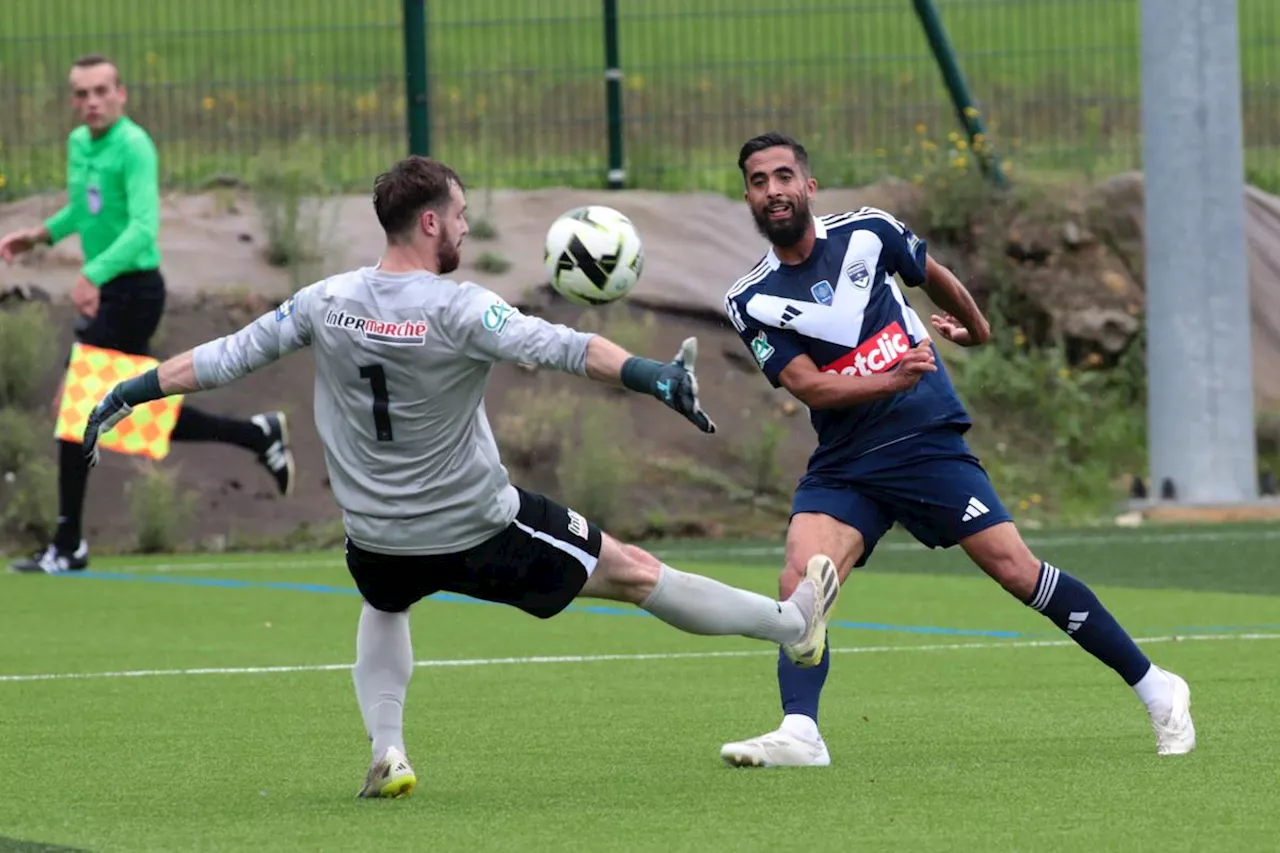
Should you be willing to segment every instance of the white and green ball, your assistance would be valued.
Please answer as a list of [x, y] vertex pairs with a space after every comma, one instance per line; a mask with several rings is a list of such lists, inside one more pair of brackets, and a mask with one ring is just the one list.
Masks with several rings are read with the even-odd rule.
[[568, 210], [552, 223], [545, 238], [544, 264], [551, 286], [561, 295], [572, 302], [584, 305], [599, 305], [609, 303], [626, 296], [638, 281], [643, 263], [643, 246], [637, 230], [629, 218], [615, 209], [601, 205], [589, 205]]

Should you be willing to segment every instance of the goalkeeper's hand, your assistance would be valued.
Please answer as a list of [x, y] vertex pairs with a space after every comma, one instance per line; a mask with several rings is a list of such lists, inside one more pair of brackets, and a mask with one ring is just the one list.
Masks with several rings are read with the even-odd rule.
[[100, 453], [98, 442], [100, 435], [110, 430], [118, 423], [132, 413], [133, 408], [126, 403], [122, 397], [119, 385], [116, 385], [99, 403], [90, 414], [84, 430], [82, 445], [83, 453], [91, 468], [98, 464]]
[[665, 363], [655, 362], [647, 359], [633, 358], [623, 370], [623, 383], [627, 388], [652, 394], [666, 405], [686, 418], [705, 433], [713, 433], [717, 430], [714, 422], [702, 411], [698, 395], [698, 385], [694, 370], [697, 353], [697, 340], [693, 336], [685, 340], [673, 361]]

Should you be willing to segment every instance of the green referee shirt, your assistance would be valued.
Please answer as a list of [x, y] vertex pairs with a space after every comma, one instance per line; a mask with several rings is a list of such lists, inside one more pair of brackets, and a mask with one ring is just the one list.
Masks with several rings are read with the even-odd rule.
[[44, 223], [54, 243], [73, 233], [79, 234], [86, 262], [81, 273], [98, 287], [124, 273], [157, 269], [162, 258], [157, 241], [160, 215], [157, 150], [146, 131], [127, 117], [121, 117], [101, 137], [93, 138], [87, 126], [78, 127], [68, 136], [67, 186], [69, 203]]

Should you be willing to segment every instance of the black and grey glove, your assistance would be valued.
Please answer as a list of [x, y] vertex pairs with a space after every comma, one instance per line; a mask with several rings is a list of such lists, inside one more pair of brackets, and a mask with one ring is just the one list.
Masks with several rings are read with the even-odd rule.
[[697, 353], [697, 340], [693, 336], [685, 340], [673, 361], [664, 363], [650, 359], [634, 356], [624, 362], [621, 372], [621, 380], [624, 386], [633, 391], [650, 394], [689, 420], [703, 432], [713, 434], [716, 430], [714, 422], [702, 411], [698, 396], [698, 386], [694, 370]]
[[84, 457], [91, 467], [97, 466], [100, 457], [99, 438], [132, 413], [135, 407], [163, 397], [159, 382], [158, 371], [153, 368], [140, 375], [123, 381], [114, 386], [92, 411], [87, 421], [83, 435], [82, 448]]

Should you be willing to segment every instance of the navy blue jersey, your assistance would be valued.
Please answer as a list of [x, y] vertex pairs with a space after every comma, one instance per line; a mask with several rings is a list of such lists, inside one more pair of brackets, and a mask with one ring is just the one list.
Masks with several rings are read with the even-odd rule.
[[[894, 276], [910, 287], [925, 282], [926, 244], [890, 214], [871, 207], [856, 211], [815, 218], [817, 241], [808, 259], [797, 265], [783, 265], [772, 249], [749, 274], [737, 281], [726, 296], [726, 311], [736, 330], [773, 386], [780, 387], [779, 373], [797, 356], [807, 355], [823, 372], [866, 377], [893, 369], [912, 346], [929, 336], [926, 327], [908, 303]], [[926, 374], [912, 389], [872, 403], [844, 408], [811, 411], [810, 416], [819, 444], [810, 461], [810, 471], [836, 469], [862, 454], [933, 427], [955, 425], [963, 432], [971, 422], [939, 357], [937, 373]]]

